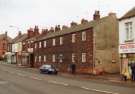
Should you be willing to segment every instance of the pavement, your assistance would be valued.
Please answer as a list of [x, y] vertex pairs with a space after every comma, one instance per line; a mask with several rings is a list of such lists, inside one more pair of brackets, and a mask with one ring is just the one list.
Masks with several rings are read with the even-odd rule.
[[133, 86], [132, 87], [130, 86], [119, 85], [110, 83], [108, 81], [104, 80], [99, 80], [87, 79], [89, 78], [87, 74], [84, 78], [84, 75], [73, 75], [69, 74], [61, 73], [58, 75], [46, 75], [40, 74], [38, 70], [36, 69], [30, 68], [18, 67], [14, 65], [6, 64], [0, 64], [0, 94], [135, 94], [135, 90]]

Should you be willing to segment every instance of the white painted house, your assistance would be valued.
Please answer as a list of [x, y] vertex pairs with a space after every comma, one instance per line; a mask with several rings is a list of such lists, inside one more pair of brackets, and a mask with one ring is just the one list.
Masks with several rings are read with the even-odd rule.
[[128, 70], [128, 71], [130, 75], [130, 71], [129, 64], [131, 63], [135, 63], [135, 7], [133, 8], [129, 11], [122, 17], [119, 19], [119, 50], [121, 62], [121, 72], [126, 71], [124, 70]]

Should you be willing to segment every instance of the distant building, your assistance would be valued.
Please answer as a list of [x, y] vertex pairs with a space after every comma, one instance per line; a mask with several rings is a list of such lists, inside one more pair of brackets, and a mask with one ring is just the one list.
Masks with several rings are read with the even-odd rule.
[[0, 59], [4, 59], [5, 57], [5, 55], [8, 50], [8, 42], [9, 44], [12, 40], [7, 34], [7, 32], [4, 33], [6, 34], [0, 34]]
[[133, 8], [126, 13], [126, 14], [119, 19], [119, 50], [121, 61], [121, 72], [125, 70], [128, 70], [129, 73], [131, 71], [128, 69], [130, 69], [128, 65], [132, 64], [130, 63], [135, 63], [135, 8]]
[[93, 21], [88, 22], [87, 20], [83, 19], [82, 18], [81, 24], [78, 24], [74, 22], [71, 23], [71, 27], [63, 26], [61, 30], [59, 26], [58, 26], [54, 29], [52, 28], [42, 36], [38, 37], [34, 43], [34, 66], [37, 67], [41, 66], [43, 64], [52, 64], [57, 66], [60, 70], [61, 71], [68, 71], [71, 64], [75, 64], [76, 66], [76, 71], [80, 73], [92, 73], [105, 72], [114, 73], [119, 72], [119, 68], [118, 47], [118, 22], [115, 14], [111, 12], [108, 16], [101, 18], [100, 19], [100, 15], [99, 11], [96, 11], [93, 17]]

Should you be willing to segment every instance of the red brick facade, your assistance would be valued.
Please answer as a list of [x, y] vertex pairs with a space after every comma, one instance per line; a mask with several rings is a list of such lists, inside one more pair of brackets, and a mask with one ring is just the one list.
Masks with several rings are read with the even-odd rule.
[[[93, 30], [92, 28], [88, 28], [88, 29], [77, 31], [69, 34], [58, 36], [57, 36], [43, 40], [34, 42], [36, 43], [34, 44], [38, 46], [34, 49], [35, 60], [36, 58], [35, 67], [38, 67], [45, 63], [49, 64], [53, 64], [59, 67], [60, 71], [67, 71], [69, 66], [69, 65], [73, 63], [72, 60], [72, 53], [76, 54], [75, 55], [75, 62], [77, 69], [78, 72], [92, 72], [93, 62]], [[82, 32], [86, 32], [86, 41], [82, 41]], [[86, 53], [86, 62], [82, 62], [82, 53]], [[75, 34], [75, 43], [72, 43], [72, 34]], [[60, 45], [60, 37], [64, 38], [63, 39], [63, 44]], [[54, 54], [55, 56], [56, 62], [52, 62], [52, 58]], [[55, 39], [56, 43], [56, 45], [55, 46], [51, 45], [53, 44], [53, 39]], [[40, 49], [39, 45], [41, 41], [42, 46]], [[46, 41], [46, 47], [44, 47], [44, 41]], [[44, 54], [46, 57], [46, 63], [44, 60]], [[39, 56], [41, 56], [41, 60], [39, 60]], [[62, 58], [62, 62], [61, 63], [60, 58]], [[63, 32], [61, 31], [56, 31], [59, 32]], [[62, 55], [62, 57], [59, 56]]]

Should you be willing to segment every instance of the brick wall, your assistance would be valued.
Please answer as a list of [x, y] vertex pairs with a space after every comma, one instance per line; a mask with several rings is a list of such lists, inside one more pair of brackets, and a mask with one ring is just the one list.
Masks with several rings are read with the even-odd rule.
[[[35, 67], [39, 67], [41, 65], [45, 63], [50, 64], [50, 63], [56, 65], [58, 68], [59, 66], [60, 71], [67, 71], [68, 69], [69, 64], [73, 63], [72, 62], [72, 53], [75, 53], [75, 63], [77, 67], [77, 71], [80, 72], [90, 72], [92, 71], [93, 59], [93, 29], [91, 28], [88, 29], [79, 31], [73, 33], [77, 34], [76, 35], [76, 42], [74, 43], [72, 43], [72, 33], [70, 34], [54, 37], [54, 38], [46, 39], [47, 43], [47, 47], [44, 48], [43, 45], [44, 40], [40, 41], [42, 42], [42, 48], [39, 48], [39, 42], [34, 42], [37, 43], [37, 49], [34, 49], [34, 55], [38, 57], [38, 56], [42, 56], [42, 58], [41, 62], [37, 62], [39, 61], [38, 58], [36, 63], [35, 61]], [[81, 57], [82, 59], [82, 53], [86, 53], [87, 55], [86, 57], [87, 59], [85, 63], [82, 63]], [[85, 31], [86, 33], [87, 39], [86, 41], [82, 41], [82, 32]], [[56, 62], [52, 62], [52, 55], [55, 54], [56, 56]], [[53, 39], [55, 38], [56, 41], [56, 45], [54, 46], [52, 46], [52, 39]], [[59, 55], [62, 54], [63, 54], [63, 62], [60, 62], [60, 58]], [[63, 43], [61, 46], [60, 43], [60, 37], [63, 37]], [[43, 56], [46, 55], [47, 57], [47, 61], [45, 62], [42, 60], [44, 59]]]

